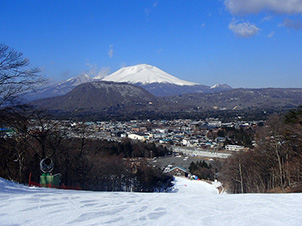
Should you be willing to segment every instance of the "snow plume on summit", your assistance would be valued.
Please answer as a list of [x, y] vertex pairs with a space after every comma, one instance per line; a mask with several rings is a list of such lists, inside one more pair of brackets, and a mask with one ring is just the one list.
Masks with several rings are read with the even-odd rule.
[[29, 101], [35, 100], [38, 99], [52, 97], [62, 95], [64, 95], [69, 92], [75, 87], [83, 83], [91, 82], [93, 80], [92, 79], [89, 75], [85, 74], [81, 74], [81, 75], [74, 77], [71, 78], [65, 81], [41, 88], [34, 91], [29, 92], [25, 94], [24, 94], [23, 98], [24, 98]]
[[71, 78], [65, 81], [58, 84], [56, 85], [74, 86], [74, 87], [83, 83], [89, 82], [93, 81], [92, 80], [89, 75], [85, 74], [81, 74], [81, 75], [74, 77]]
[[171, 84], [183, 86], [193, 86], [198, 84], [191, 82], [190, 82], [183, 80], [177, 78], [173, 76], [154, 66], [145, 64], [140, 64], [140, 65], [125, 67], [122, 68], [110, 75], [104, 78], [103, 81], [122, 82], [124, 82], [134, 84], [147, 84], [158, 83]]

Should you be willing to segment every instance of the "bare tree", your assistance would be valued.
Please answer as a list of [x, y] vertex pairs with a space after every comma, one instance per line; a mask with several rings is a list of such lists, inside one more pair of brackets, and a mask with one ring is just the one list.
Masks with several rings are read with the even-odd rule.
[[34, 88], [38, 84], [45, 82], [44, 78], [40, 76], [40, 69], [36, 68], [29, 68], [30, 62], [28, 58], [24, 58], [22, 53], [18, 52], [6, 45], [0, 42], [0, 108], [6, 103], [13, 100], [20, 94], [24, 92]]
[[284, 192], [293, 189], [296, 191], [301, 191], [302, 187], [302, 147], [302, 109], [301, 108], [293, 110], [285, 115], [275, 115], [269, 118], [264, 127], [258, 129], [255, 138], [258, 147], [246, 152], [235, 154], [227, 160], [224, 169], [224, 179], [230, 190], [235, 193], [244, 192], [258, 192], [277, 191]]

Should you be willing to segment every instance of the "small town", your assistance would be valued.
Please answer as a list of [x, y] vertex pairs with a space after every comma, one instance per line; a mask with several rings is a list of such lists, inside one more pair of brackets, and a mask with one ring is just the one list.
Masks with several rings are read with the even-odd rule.
[[[122, 122], [116, 121], [77, 122], [70, 120], [51, 120], [42, 124], [35, 120], [31, 120], [28, 130], [32, 133], [40, 133], [55, 125], [67, 138], [75, 137], [113, 141], [120, 141], [127, 138], [134, 141], [149, 143], [166, 146], [172, 148], [172, 151], [184, 154], [188, 156], [193, 156], [224, 158], [228, 157], [232, 152], [248, 150], [250, 148], [231, 141], [226, 135], [224, 129], [249, 130], [256, 129], [259, 125], [263, 125], [264, 121], [245, 121], [239, 116], [237, 121], [224, 123], [218, 118], [208, 118], [204, 120], [195, 121], [190, 119], [164, 120], [134, 120]], [[6, 130], [2, 129], [3, 136], [13, 136], [13, 129]]]
[[[226, 137], [219, 132], [224, 128], [244, 129], [246, 130], [258, 127], [259, 125], [263, 125], [264, 121], [239, 121], [224, 123], [217, 118], [208, 118], [204, 121], [196, 121], [189, 119], [165, 120], [134, 120], [123, 122], [108, 121], [86, 122], [75, 122], [67, 120], [51, 120], [50, 124], [58, 127], [69, 137], [76, 137], [85, 136], [85, 138], [100, 139], [106, 139], [116, 141], [126, 138], [143, 142], [161, 144], [172, 145], [181, 147], [196, 148], [207, 150], [220, 150], [237, 151], [244, 150], [246, 147], [234, 144], [225, 145]], [[41, 126], [36, 120], [32, 120], [28, 130], [37, 131], [47, 130], [48, 122]], [[78, 133], [81, 129], [84, 133]]]
[[[246, 121], [240, 116], [232, 122], [223, 122], [218, 118], [207, 118], [204, 120], [180, 119], [174, 120], [150, 120], [108, 121], [84, 122], [68, 120], [51, 120], [47, 121], [29, 120], [28, 133], [36, 136], [40, 136], [50, 130], [56, 130], [60, 131], [62, 137], [71, 138], [79, 138], [97, 140], [105, 140], [113, 142], [121, 142], [128, 139], [132, 142], [138, 142], [154, 144], [158, 146], [166, 147], [170, 154], [164, 157], [152, 156], [148, 161], [150, 165], [158, 166], [166, 173], [194, 177], [196, 176], [190, 174], [190, 165], [192, 162], [205, 161], [209, 164], [215, 160], [222, 160], [227, 158], [236, 152], [247, 151], [255, 145], [255, 141], [251, 140], [250, 145], [243, 145], [242, 142], [235, 141], [228, 136], [227, 130], [240, 131], [253, 131], [259, 126], [263, 125], [264, 121]], [[12, 137], [17, 134], [13, 128], [2, 128], [2, 137]], [[137, 158], [131, 158], [126, 161], [132, 161], [132, 164], [140, 162]]]

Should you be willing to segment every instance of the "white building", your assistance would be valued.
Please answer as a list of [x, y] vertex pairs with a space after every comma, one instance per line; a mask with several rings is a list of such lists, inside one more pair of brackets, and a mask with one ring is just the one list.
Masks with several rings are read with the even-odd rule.
[[234, 145], [226, 145], [225, 148], [226, 150], [231, 151], [241, 151], [245, 150], [245, 147], [244, 146]]
[[144, 141], [146, 140], [145, 136], [136, 134], [128, 134], [128, 138], [135, 140]]

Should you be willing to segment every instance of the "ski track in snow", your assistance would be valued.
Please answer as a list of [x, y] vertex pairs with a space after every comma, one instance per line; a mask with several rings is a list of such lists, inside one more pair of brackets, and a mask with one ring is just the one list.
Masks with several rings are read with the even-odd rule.
[[302, 194], [247, 194], [241, 195], [219, 194], [215, 186], [201, 181], [190, 181], [184, 178], [176, 178], [174, 191], [169, 193], [136, 193], [114, 192], [98, 192], [63, 190], [40, 188], [30, 188], [0, 179], [0, 225], [53, 225], [57, 226], [62, 225], [161, 225], [167, 226], [172, 225], [265, 225], [302, 225], [302, 219], [301, 200]]

